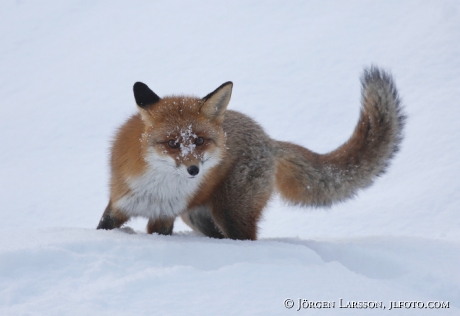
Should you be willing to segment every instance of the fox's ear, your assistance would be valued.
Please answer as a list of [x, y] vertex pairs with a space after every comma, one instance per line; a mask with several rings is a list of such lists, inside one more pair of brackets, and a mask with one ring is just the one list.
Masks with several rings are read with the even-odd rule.
[[225, 83], [220, 86], [215, 90], [203, 98], [203, 104], [200, 109], [200, 113], [203, 113], [209, 120], [214, 121], [220, 124], [223, 122], [225, 112], [231, 97], [233, 83], [229, 81]]
[[136, 82], [133, 87], [133, 89], [135, 100], [138, 106], [144, 109], [160, 101], [160, 97], [153, 92], [147, 85], [141, 82]]

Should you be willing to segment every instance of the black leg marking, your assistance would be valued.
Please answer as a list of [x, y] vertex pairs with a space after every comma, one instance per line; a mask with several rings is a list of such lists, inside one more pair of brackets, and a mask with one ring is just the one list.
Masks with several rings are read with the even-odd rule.
[[110, 230], [121, 227], [128, 219], [129, 218], [125, 216], [120, 214], [115, 214], [111, 206], [111, 202], [109, 202], [108, 206], [107, 206], [97, 227], [97, 229], [101, 229]]

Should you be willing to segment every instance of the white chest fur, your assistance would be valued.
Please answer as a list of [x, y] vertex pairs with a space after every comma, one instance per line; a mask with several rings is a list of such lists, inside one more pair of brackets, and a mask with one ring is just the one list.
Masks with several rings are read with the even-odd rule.
[[172, 158], [168, 157], [160, 156], [152, 152], [147, 157], [148, 169], [142, 175], [132, 179], [128, 179], [127, 184], [132, 191], [115, 202], [115, 206], [124, 213], [129, 216], [140, 216], [153, 219], [158, 218], [170, 218], [177, 217], [185, 210], [190, 199], [197, 191], [206, 171], [216, 163], [211, 159], [204, 164], [197, 176], [191, 177], [187, 172], [185, 166], [177, 166]]

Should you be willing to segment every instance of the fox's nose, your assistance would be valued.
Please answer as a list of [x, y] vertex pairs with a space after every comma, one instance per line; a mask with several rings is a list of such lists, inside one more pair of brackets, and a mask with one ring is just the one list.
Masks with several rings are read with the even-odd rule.
[[187, 169], [188, 173], [193, 176], [197, 175], [199, 172], [199, 168], [197, 166], [193, 165], [191, 167], [190, 165]]

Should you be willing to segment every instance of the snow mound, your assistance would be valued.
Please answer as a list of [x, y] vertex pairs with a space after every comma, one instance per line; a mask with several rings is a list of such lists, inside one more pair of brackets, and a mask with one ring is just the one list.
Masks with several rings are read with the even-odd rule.
[[[98, 231], [91, 229], [63, 228], [24, 231], [0, 231], [0, 240], [9, 240], [0, 246], [0, 314], [9, 315], [39, 314], [56, 315], [186, 315], [278, 315], [292, 313], [282, 305], [285, 299], [292, 298], [297, 303], [299, 298], [315, 301], [334, 301], [337, 305], [334, 309], [308, 310], [308, 314], [329, 315], [356, 315], [356, 310], [339, 308], [339, 301], [381, 301], [388, 310], [392, 301], [450, 301], [450, 309], [442, 309], [442, 315], [457, 315], [460, 311], [460, 277], [458, 270], [460, 263], [460, 244], [414, 238], [368, 238], [364, 239], [317, 241], [286, 238], [246, 241], [218, 240], [186, 233], [171, 236], [149, 235], [126, 230]], [[392, 310], [392, 315], [433, 315], [441, 309]], [[368, 312], [381, 312], [377, 309]]]

